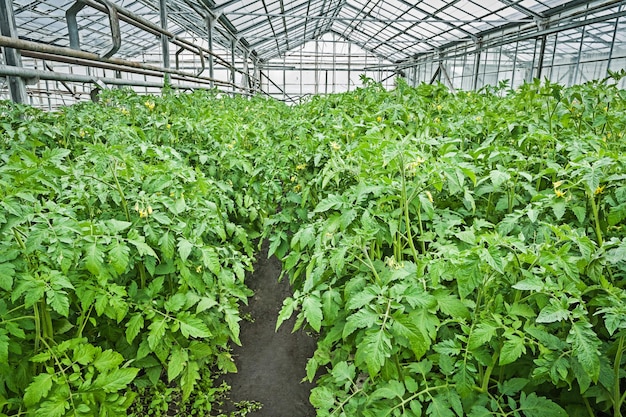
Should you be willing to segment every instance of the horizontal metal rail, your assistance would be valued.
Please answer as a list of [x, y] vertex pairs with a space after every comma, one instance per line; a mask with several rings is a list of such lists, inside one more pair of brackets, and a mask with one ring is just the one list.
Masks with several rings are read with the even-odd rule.
[[[225, 59], [216, 53], [205, 48], [203, 48], [187, 40], [179, 37], [148, 20], [138, 15], [131, 12], [124, 8], [114, 4], [113, 6], [119, 15], [119, 19], [135, 26], [143, 30], [156, 35], [164, 35], [169, 38], [173, 44], [191, 51], [197, 51], [199, 50], [217, 59], [220, 63], [222, 65], [230, 69], [231, 67], [230, 63]], [[108, 12], [104, 6], [92, 0], [81, 0], [82, 2], [91, 7], [104, 13]], [[245, 74], [242, 70], [235, 68], [234, 69], [237, 73]]]
[[47, 59], [54, 60], [54, 56], [74, 58], [82, 60], [86, 63], [103, 63], [115, 66], [115, 68], [111, 67], [111, 69], [123, 70], [123, 67], [138, 70], [143, 70], [152, 72], [150, 75], [168, 74], [175, 75], [200, 83], [208, 83], [212, 82], [220, 85], [241, 88], [241, 87], [231, 82], [219, 80], [213, 78], [201, 76], [170, 68], [165, 68], [117, 58], [103, 58], [96, 54], [88, 52], [76, 50], [69, 48], [61, 47], [4, 36], [0, 36], [0, 46], [8, 47], [25, 51], [30, 51], [34, 53], [47, 54]]
[[[138, 68], [129, 68], [119, 65], [102, 62], [95, 62], [80, 58], [67, 57], [56, 55], [52, 55], [40, 52], [22, 51], [22, 56], [25, 57], [50, 61], [60, 62], [74, 65], [87, 66], [94, 68], [104, 69], [155, 77], [164, 77], [163, 73], [153, 70]], [[179, 80], [195, 82], [210, 85], [211, 80], [199, 79], [195, 76], [189, 75], [190, 76], [172, 75], [169, 77], [173, 80]], [[223, 81], [212, 81], [218, 85], [230, 86], [229, 82]]]
[[[85, 83], [93, 83], [100, 81], [106, 84], [158, 88], [163, 88], [163, 83], [150, 81], [127, 79], [91, 76], [89, 75], [54, 72], [3, 65], [0, 65], [0, 76], [12, 76], [23, 77], [33, 79]], [[196, 89], [201, 88], [196, 85], [190, 84], [177, 84], [175, 87], [179, 89]], [[251, 93], [244, 91], [237, 91], [236, 94], [251, 95]]]

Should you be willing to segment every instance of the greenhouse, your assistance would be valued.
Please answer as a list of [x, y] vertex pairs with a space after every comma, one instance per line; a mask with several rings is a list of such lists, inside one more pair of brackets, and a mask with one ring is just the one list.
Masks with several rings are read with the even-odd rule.
[[0, 416], [87, 417], [314, 417], [626, 417], [626, 0], [0, 0]]

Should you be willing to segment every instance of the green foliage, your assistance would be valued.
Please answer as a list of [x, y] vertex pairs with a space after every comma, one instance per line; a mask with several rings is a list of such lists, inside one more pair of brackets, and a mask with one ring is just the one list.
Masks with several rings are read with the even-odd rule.
[[[228, 348], [239, 341], [239, 305], [252, 294], [245, 284], [260, 239], [266, 238], [295, 290], [277, 316], [277, 326], [295, 314], [297, 329], [306, 326], [319, 335], [318, 348], [306, 367], [307, 379], [318, 383], [310, 398], [319, 416], [507, 416], [624, 415], [624, 351], [626, 347], [626, 195], [623, 133], [626, 129], [626, 93], [614, 86], [614, 77], [570, 88], [537, 80], [511, 92], [503, 85], [478, 92], [451, 92], [441, 85], [409, 86], [400, 82], [392, 92], [364, 77], [365, 86], [349, 93], [314, 98], [291, 108], [263, 98], [222, 98], [211, 92], [144, 97], [122, 90], [103, 92], [101, 104], [85, 103], [50, 113], [0, 102], [0, 413], [7, 415], [211, 415], [226, 388], [213, 386], [220, 373], [237, 371]], [[245, 403], [240, 416], [259, 406]]]
[[297, 133], [308, 153], [294, 164], [298, 192], [284, 196], [281, 212], [272, 217], [270, 238], [296, 291], [280, 312], [278, 325], [295, 313], [298, 327], [307, 324], [321, 335], [317, 350], [307, 367], [308, 378], [313, 381], [320, 368], [328, 370], [320, 376], [310, 398], [320, 416], [456, 416], [623, 415], [624, 319], [625, 281], [623, 207], [625, 95], [607, 80], [569, 88], [537, 81], [514, 91], [499, 89], [452, 94], [440, 85], [411, 88], [401, 83], [389, 93], [372, 85], [354, 92], [311, 100], [295, 109], [300, 120], [311, 120]]
[[[260, 236], [267, 213], [275, 211], [275, 195], [281, 189], [263, 172], [255, 172], [254, 141], [266, 138], [231, 135], [245, 105], [277, 109], [276, 118], [284, 107], [264, 100], [219, 100], [211, 93], [143, 98], [127, 91], [113, 91], [104, 95], [102, 105], [81, 104], [50, 114], [2, 102], [3, 121], [0, 132], [0, 398], [8, 399], [0, 408], [6, 415], [124, 415], [138, 391], [147, 396], [163, 388], [163, 382], [175, 388], [181, 402], [206, 404], [195, 409], [203, 416], [217, 398], [209, 383], [220, 373], [237, 371], [229, 352], [230, 342], [239, 343], [239, 304], [252, 294], [244, 283], [246, 271], [250, 271], [255, 250], [252, 240]], [[229, 115], [231, 130], [220, 124]], [[189, 108], [195, 109], [195, 117], [189, 117]]]

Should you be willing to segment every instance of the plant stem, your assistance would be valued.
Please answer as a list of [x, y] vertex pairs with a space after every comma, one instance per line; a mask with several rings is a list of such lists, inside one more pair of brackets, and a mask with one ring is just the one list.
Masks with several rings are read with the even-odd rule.
[[113, 176], [115, 181], [116, 188], [119, 193], [121, 197], [122, 206], [123, 206], [126, 218], [129, 223], [131, 220], [131, 218], [126, 199], [118, 179], [116, 171], [117, 165], [117, 163], [115, 163], [112, 169]]
[[44, 299], [39, 301], [40, 317], [42, 325], [43, 334], [43, 338], [53, 340], [54, 336], [54, 331], [50, 314], [48, 310], [47, 305]]
[[445, 385], [440, 385], [426, 388], [412, 395], [393, 407], [389, 411], [385, 416], [389, 416], [392, 412], [394, 410], [400, 407], [404, 407], [405, 404], [410, 403], [414, 399], [420, 396], [437, 390], [449, 388], [453, 388], [456, 384], [443, 384]]
[[[41, 322], [40, 320], [38, 307], [36, 304], [33, 306], [33, 310], [35, 329], [35, 339], [34, 344], [35, 342], [34, 352], [38, 354], [40, 346], [42, 336], [41, 333], [42, 329], [41, 328]], [[35, 362], [34, 364], [35, 368], [37, 365]]]
[[492, 364], [489, 365], [486, 369], [483, 379], [481, 387], [482, 392], [488, 392], [489, 386], [489, 382], [496, 362], [499, 355], [497, 351], [493, 353], [492, 360]]
[[623, 356], [625, 338], [626, 336], [623, 335], [619, 337], [617, 351], [615, 356], [614, 369], [614, 388], [613, 397], [614, 417], [622, 417], [621, 408], [622, 402], [620, 384], [620, 377], [622, 354]]
[[588, 399], [585, 397], [583, 397], [583, 400], [588, 413], [590, 417], [595, 417], [595, 414], [590, 404]]
[[370, 269], [375, 277], [377, 281], [377, 283], [381, 284], [383, 282], [382, 281], [379, 276], [366, 248], [362, 248], [362, 252], [363, 252], [368, 262], [366, 264]]
[[355, 391], [343, 401], [340, 403], [338, 407], [334, 409], [332, 413], [329, 416], [329, 417], [335, 414], [339, 409], [343, 410], [343, 406], [352, 398], [357, 394], [362, 391], [362, 389], [358, 389]]
[[592, 212], [594, 217], [594, 227], [597, 239], [598, 246], [601, 247], [603, 244], [603, 240], [602, 233], [600, 225], [598, 207], [596, 203], [595, 199], [593, 195], [594, 191], [589, 189], [588, 194], [588, 198], [590, 202], [592, 208]]
[[[418, 259], [417, 251], [414, 244], [412, 235], [411, 228], [408, 205], [409, 207], [409, 202], [407, 198], [406, 182], [403, 171], [402, 180], [402, 202], [404, 210], [405, 226], [406, 227], [407, 239], [412, 252], [415, 263]], [[420, 219], [421, 224], [421, 218], [418, 209], [418, 219]], [[423, 240], [421, 245], [424, 245]]]
[[95, 304], [91, 304], [86, 314], [82, 314], [79, 318], [77, 322], [78, 323], [80, 324], [76, 336], [78, 338], [82, 337], [82, 334]]

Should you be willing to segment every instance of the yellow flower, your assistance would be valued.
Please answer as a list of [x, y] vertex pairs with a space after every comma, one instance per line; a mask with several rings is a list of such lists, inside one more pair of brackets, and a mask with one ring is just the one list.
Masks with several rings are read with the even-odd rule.
[[297, 181], [297, 177], [295, 176], [291, 176], [290, 179], [291, 182], [295, 182]]
[[558, 197], [564, 197], [566, 194], [566, 192], [559, 189], [559, 188], [563, 183], [562, 179], [558, 181], [553, 183], [553, 186], [555, 194]]
[[296, 184], [298, 185], [294, 186], [293, 191], [297, 193], [298, 192], [301, 190], [301, 186], [300, 184]]
[[139, 210], [139, 214], [140, 218], [142, 218], [147, 217], [147, 213], [145, 211], [141, 210]]
[[440, 124], [440, 119], [441, 118], [437, 117], [434, 119], [434, 123], [438, 124], [439, 122]]
[[428, 190], [425, 192], [429, 201], [429, 202], [433, 203], [434, 201], [432, 194]]
[[79, 136], [83, 138], [87, 135], [86, 134], [85, 130], [81, 129], [80, 128], [79, 135]]
[[154, 110], [155, 106], [155, 103], [153, 101], [149, 100], [147, 100], [144, 104], [150, 111]]
[[595, 189], [594, 194], [597, 195], [602, 193], [606, 186], [604, 184], [603, 186], [599, 186]]
[[196, 268], [196, 272], [199, 273], [202, 271], [202, 265], [198, 265]]
[[436, 106], [437, 110], [440, 111], [442, 110], [442, 104], [441, 106], [440, 104]]
[[153, 213], [153, 210], [151, 206], [149, 205], [147, 208], [147, 214], [149, 215]]
[[134, 207], [134, 209], [137, 213], [139, 210], [139, 205], [137, 201]]
[[378, 123], [382, 122], [382, 117], [380, 116], [378, 116], [376, 120], [378, 121], [376, 122], [380, 122]]
[[169, 129], [171, 128], [171, 124], [167, 123], [169, 124], [166, 124], [166, 128]]
[[334, 141], [330, 143], [331, 148], [336, 151], [339, 151], [337, 150], [341, 149], [341, 145], [339, 145], [336, 141], [335, 143]]
[[301, 163], [296, 166], [296, 170], [305, 170], [307, 166], [307, 164], [305, 163]]

